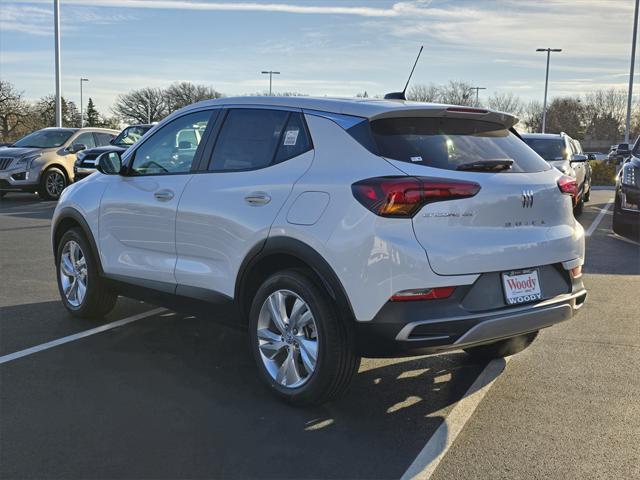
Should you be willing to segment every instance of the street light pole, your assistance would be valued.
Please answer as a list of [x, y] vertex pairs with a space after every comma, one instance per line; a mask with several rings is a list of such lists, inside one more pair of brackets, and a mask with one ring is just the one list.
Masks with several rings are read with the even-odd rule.
[[55, 119], [56, 127], [62, 127], [62, 115], [61, 92], [61, 88], [60, 43], [60, 21], [59, 0], [54, 0], [54, 31], [55, 71], [55, 89], [56, 93], [55, 104]]
[[472, 87], [468, 89], [471, 90], [475, 90], [476, 94], [476, 98], [475, 105], [476, 107], [479, 106], [479, 90], [485, 90], [488, 88], [484, 87], [480, 87], [476, 86], [477, 87]]
[[543, 109], [542, 130], [541, 128], [542, 133], [545, 133], [546, 123], [547, 100], [548, 84], [549, 73], [550, 57], [550, 52], [561, 52], [563, 49], [542, 48], [538, 48], [535, 52], [546, 52], [547, 54], [546, 70], [545, 83], [544, 100], [543, 105]]
[[629, 143], [631, 114], [631, 110], [633, 90], [634, 70], [635, 56], [637, 37], [639, 6], [640, 0], [636, 0], [635, 5], [634, 24], [633, 29], [632, 42], [631, 57], [630, 72], [628, 92], [626, 121], [625, 132], [625, 143]]
[[280, 74], [280, 72], [276, 71], [263, 71], [260, 73], [265, 74], [269, 74], [269, 96], [273, 95], [272, 94], [272, 76]]
[[84, 125], [83, 112], [83, 82], [87, 82], [90, 81], [86, 78], [80, 78], [80, 123], [81, 129]]

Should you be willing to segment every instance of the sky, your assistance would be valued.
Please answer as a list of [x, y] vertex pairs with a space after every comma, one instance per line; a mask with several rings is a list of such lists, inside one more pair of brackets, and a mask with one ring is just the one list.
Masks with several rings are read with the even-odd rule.
[[[268, 90], [268, 76], [260, 73], [263, 69], [282, 72], [274, 78], [274, 90], [325, 96], [353, 96], [366, 90], [372, 96], [402, 89], [420, 45], [425, 45], [412, 84], [442, 83], [459, 79], [488, 89], [479, 94], [486, 97], [496, 92], [512, 92], [527, 100], [543, 100], [546, 55], [534, 50], [548, 47], [564, 49], [551, 57], [549, 96], [582, 94], [600, 88], [628, 88], [634, 0], [299, 0], [237, 2], [206, 0], [61, 0], [62, 91], [64, 97], [79, 102], [79, 77], [90, 79], [84, 86], [84, 102], [91, 96], [99, 110], [108, 112], [117, 94], [145, 86], [165, 87], [178, 80], [206, 84], [227, 95], [242, 95]], [[0, 0], [0, 78], [11, 82], [30, 100], [54, 92], [53, 0]], [[640, 69], [637, 65], [634, 88], [640, 94]]]

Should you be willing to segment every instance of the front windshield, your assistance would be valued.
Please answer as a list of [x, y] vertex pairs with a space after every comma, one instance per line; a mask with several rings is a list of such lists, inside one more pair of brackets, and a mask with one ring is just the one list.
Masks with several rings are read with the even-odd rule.
[[52, 130], [47, 129], [45, 130], [40, 130], [32, 133], [24, 137], [13, 144], [13, 147], [20, 147], [24, 148], [28, 147], [33, 148], [54, 148], [62, 146], [70, 137], [73, 133], [73, 131], [67, 130], [60, 130], [56, 129]]
[[563, 160], [567, 158], [567, 153], [565, 147], [564, 141], [560, 139], [529, 138], [525, 137], [524, 140], [537, 154], [547, 161]]
[[132, 145], [138, 141], [151, 127], [132, 126], [125, 129], [114, 139], [113, 144], [119, 146], [127, 147]]

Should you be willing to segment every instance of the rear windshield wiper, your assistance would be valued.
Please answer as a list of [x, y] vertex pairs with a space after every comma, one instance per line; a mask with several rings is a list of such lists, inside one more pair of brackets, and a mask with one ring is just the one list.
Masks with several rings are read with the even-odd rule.
[[455, 170], [478, 171], [493, 171], [497, 172], [511, 169], [514, 161], [510, 159], [498, 159], [496, 160], [486, 160], [473, 162], [469, 163], [465, 163], [457, 166]]

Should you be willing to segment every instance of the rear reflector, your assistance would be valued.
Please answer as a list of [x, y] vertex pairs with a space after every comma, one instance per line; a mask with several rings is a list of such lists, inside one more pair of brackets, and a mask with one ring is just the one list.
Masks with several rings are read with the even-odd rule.
[[582, 266], [578, 266], [573, 268], [569, 271], [572, 278], [577, 279], [575, 278], [580, 278], [582, 275]]
[[561, 192], [570, 196], [575, 197], [577, 194], [577, 184], [575, 179], [567, 175], [563, 175], [558, 179], [557, 184]]
[[481, 186], [474, 182], [426, 177], [392, 176], [371, 178], [352, 184], [352, 191], [355, 198], [364, 206], [375, 214], [385, 217], [412, 217], [426, 204], [435, 202], [472, 197], [478, 193]]
[[437, 288], [427, 289], [405, 290], [397, 293], [391, 297], [390, 301], [416, 301], [425, 300], [444, 299], [450, 297], [454, 291], [456, 287], [435, 287]]

